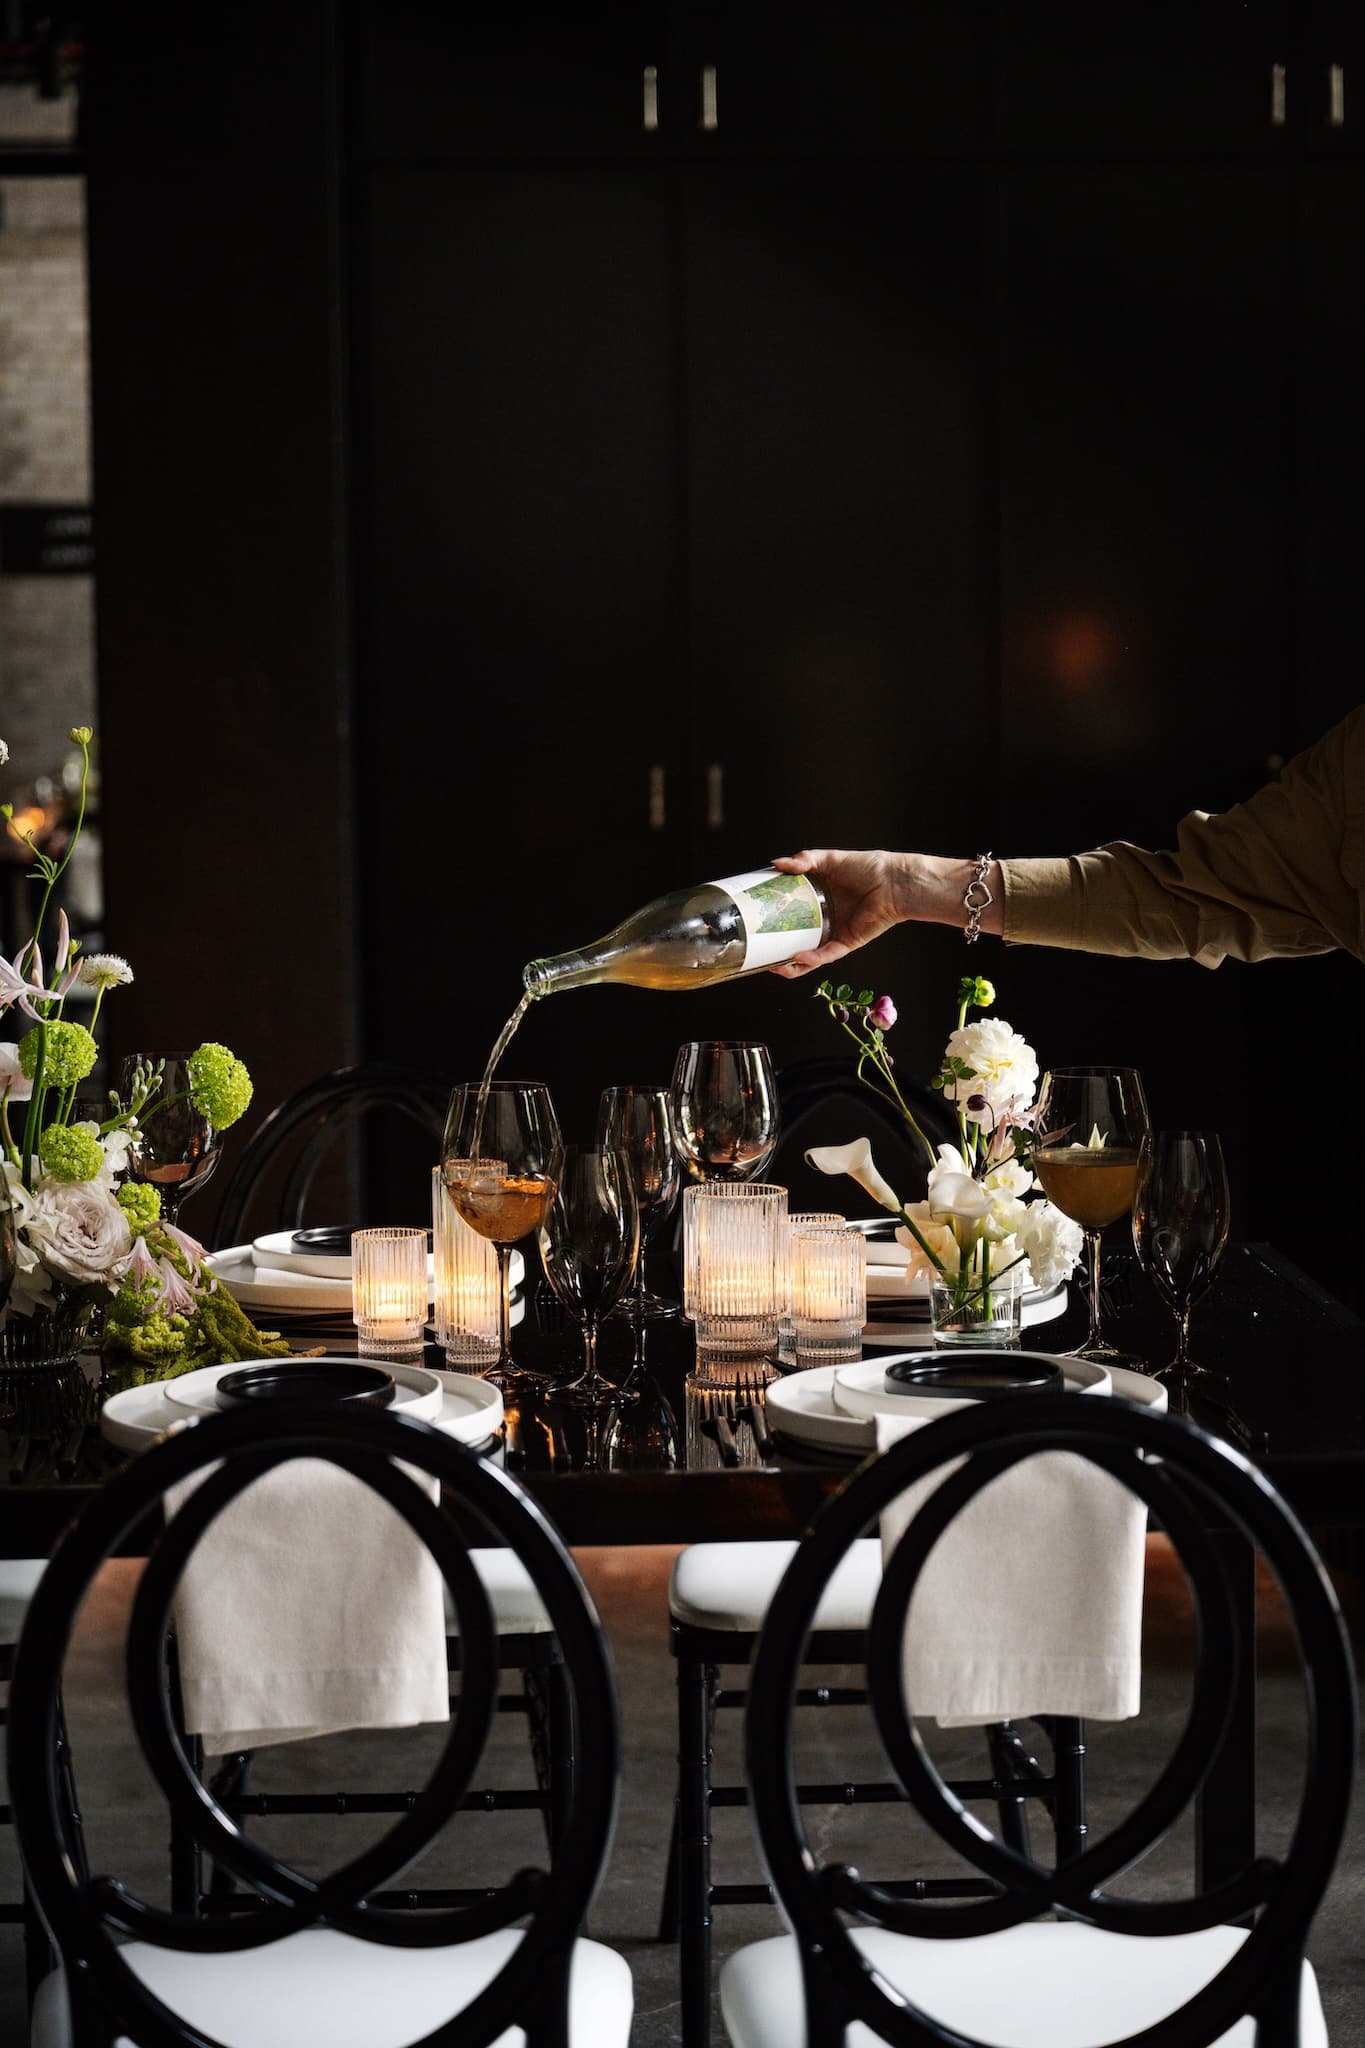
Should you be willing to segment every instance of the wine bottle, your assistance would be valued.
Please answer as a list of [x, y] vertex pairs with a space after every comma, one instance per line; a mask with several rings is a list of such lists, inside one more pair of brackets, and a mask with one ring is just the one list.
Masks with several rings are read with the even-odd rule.
[[604, 981], [663, 990], [698, 988], [768, 968], [822, 943], [829, 930], [828, 902], [818, 882], [812, 876], [788, 874], [768, 868], [669, 893], [644, 906], [602, 938], [578, 951], [531, 961], [522, 972], [525, 989], [532, 996]]

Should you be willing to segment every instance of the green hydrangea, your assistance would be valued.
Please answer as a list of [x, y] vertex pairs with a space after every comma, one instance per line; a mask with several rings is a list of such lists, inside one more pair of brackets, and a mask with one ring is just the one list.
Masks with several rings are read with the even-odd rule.
[[246, 1066], [221, 1044], [207, 1041], [194, 1052], [187, 1063], [193, 1106], [207, 1117], [217, 1130], [224, 1130], [237, 1121], [252, 1099], [252, 1083]]
[[161, 1212], [161, 1197], [158, 1188], [151, 1184], [128, 1182], [118, 1189], [116, 1199], [125, 1212], [135, 1233], [143, 1231], [159, 1219]]
[[[88, 1077], [95, 1064], [98, 1051], [95, 1039], [84, 1026], [56, 1019], [46, 1024], [46, 1052], [44, 1066], [44, 1079], [48, 1085], [61, 1089], [72, 1087]], [[43, 1027], [35, 1026], [19, 1041], [18, 1052], [22, 1073], [31, 1081], [36, 1074], [39, 1046]]]
[[38, 1141], [39, 1155], [44, 1169], [57, 1181], [75, 1183], [90, 1181], [99, 1172], [104, 1162], [104, 1154], [98, 1138], [88, 1126], [52, 1123], [43, 1130]]

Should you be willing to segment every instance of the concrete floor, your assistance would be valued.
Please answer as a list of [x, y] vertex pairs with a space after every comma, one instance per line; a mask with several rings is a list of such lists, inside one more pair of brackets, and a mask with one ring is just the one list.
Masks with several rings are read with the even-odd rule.
[[[667, 1651], [666, 1592], [672, 1550], [583, 1552], [580, 1560], [611, 1636], [620, 1681], [626, 1752], [621, 1810], [610, 1870], [590, 1916], [590, 1933], [628, 1956], [637, 1988], [633, 2048], [670, 2048], [680, 2040], [675, 1949], [654, 1939], [671, 1811], [674, 1743], [673, 1674]], [[70, 1712], [94, 1865], [118, 1873], [151, 1898], [164, 1897], [165, 1856], [146, 1781], [128, 1734], [115, 1663], [137, 1565], [108, 1566], [85, 1617], [70, 1683]], [[1091, 1820], [1099, 1829], [1126, 1810], [1168, 1751], [1182, 1716], [1189, 1642], [1182, 1583], [1159, 1542], [1149, 1558], [1144, 1712], [1140, 1723], [1091, 1730]], [[1312, 1943], [1332, 2039], [1338, 2045], [1365, 2042], [1365, 1953], [1359, 1939], [1365, 1871], [1365, 1822], [1357, 1815]], [[1283, 1843], [1298, 1780], [1300, 1691], [1287, 1632], [1269, 1593], [1262, 1605], [1261, 1770], [1265, 1846]], [[259, 1782], [418, 1784], [434, 1739], [422, 1733], [341, 1738], [271, 1760]], [[823, 1814], [812, 1822], [813, 1836], [875, 1876], [916, 1869], [948, 1871], [950, 1863], [907, 1841], [906, 1815], [897, 1808], [854, 1808]], [[466, 1815], [429, 1867], [431, 1881], [494, 1878], [540, 1855], [535, 1817]], [[807, 1769], [824, 1777], [847, 1775], [871, 1741], [857, 1710], [830, 1709], [803, 1715]], [[266, 1841], [295, 1844], [300, 1862], [319, 1869], [360, 1845], [371, 1822], [346, 1820], [271, 1823]], [[23, 1981], [17, 1932], [0, 1928], [0, 2045], [23, 2041]], [[717, 1815], [716, 1877], [758, 1875], [746, 1814], [736, 1811]], [[1188, 1889], [1189, 1831], [1174, 1838], [1137, 1874], [1152, 1895]], [[717, 1954], [778, 1929], [768, 1908], [730, 1908], [717, 1915]], [[526, 1774], [521, 1722], [510, 1716], [500, 1724], [495, 1779], [515, 1783]], [[960, 1733], [944, 1740], [941, 1767], [980, 1768], [979, 1738]], [[731, 1713], [718, 1730], [718, 1777], [735, 1772], [740, 1716]], [[9, 1843], [0, 1839], [0, 1888], [13, 1895]], [[1144, 1884], [1131, 1878], [1123, 1888], [1140, 1895]]]

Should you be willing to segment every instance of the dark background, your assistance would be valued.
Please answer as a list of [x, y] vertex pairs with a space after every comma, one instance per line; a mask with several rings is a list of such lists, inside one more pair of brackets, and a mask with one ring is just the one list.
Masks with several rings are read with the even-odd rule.
[[[518, 995], [523, 961], [592, 938], [650, 895], [810, 844], [1061, 854], [1114, 838], [1169, 845], [1181, 814], [1241, 799], [1360, 699], [1360, 483], [1365, 447], [1365, 19], [1355, 5], [846, 3], [822, 18], [766, 5], [460, 8], [312, 2], [246, 25], [239, 9], [96, 20], [85, 86], [109, 945], [137, 953], [138, 979], [109, 1017], [125, 1045], [222, 1037], [253, 1067], [261, 1110], [328, 1066], [381, 1055], [468, 1078]], [[1217, 1126], [1228, 1143], [1237, 1234], [1273, 1238], [1347, 1295], [1348, 1198], [1305, 1211], [1303, 1177], [1350, 1157], [1361, 1037], [1360, 965], [1343, 957], [1220, 968], [1103, 960], [904, 927], [849, 970], [897, 998], [901, 1065], [933, 1071], [962, 969], [983, 970], [1042, 1060], [1139, 1064], [1156, 1123]], [[763, 1037], [779, 1062], [836, 1047], [808, 988], [769, 977], [688, 997], [590, 990], [536, 1008], [510, 1064], [551, 1081], [573, 1136], [605, 1083], [665, 1077], [684, 1037]], [[421, 1161], [392, 1156], [389, 1204], [422, 1214]], [[644, 66], [658, 68], [658, 128], [642, 126]], [[716, 129], [699, 126], [705, 66], [716, 69]], [[651, 770], [664, 779], [664, 822], [650, 824]], [[1343, 67], [1344, 119], [1333, 119], [1329, 66]]]

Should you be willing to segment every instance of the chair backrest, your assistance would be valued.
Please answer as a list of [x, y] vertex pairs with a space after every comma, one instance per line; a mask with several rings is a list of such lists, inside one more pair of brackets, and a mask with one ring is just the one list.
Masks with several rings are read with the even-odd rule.
[[[755, 1817], [772, 1881], [801, 1946], [811, 2048], [843, 2042], [845, 2027], [858, 2019], [891, 2044], [980, 2048], [921, 2012], [878, 1976], [850, 1939], [848, 1918], [908, 1935], [951, 1939], [997, 1932], [1048, 1912], [1119, 1933], [1175, 1936], [1257, 1915], [1251, 1933], [1229, 1962], [1177, 2012], [1122, 2041], [1121, 2048], [1204, 2048], [1249, 2013], [1263, 2022], [1257, 2041], [1297, 2043], [1298, 1980], [1306, 1935], [1341, 1845], [1355, 1764], [1356, 1708], [1352, 1660], [1335, 1596], [1304, 1530], [1268, 1482], [1236, 1450], [1184, 1422], [1115, 1400], [1087, 1401], [1062, 1393], [980, 1403], [926, 1426], [859, 1470], [816, 1519], [771, 1603], [752, 1672], [745, 1747]], [[1116, 1829], [1053, 1871], [990, 1836], [949, 1791], [928, 1756], [904, 1685], [904, 1631], [913, 1590], [937, 1537], [983, 1486], [1019, 1461], [1043, 1451], [1072, 1451], [1123, 1482], [1155, 1511], [1182, 1557], [1195, 1604], [1198, 1652], [1187, 1721], [1163, 1772]], [[892, 1897], [838, 1864], [822, 1867], [804, 1832], [791, 1761], [792, 1714], [803, 1646], [824, 1588], [848, 1548], [906, 1488], [946, 1469], [889, 1557], [869, 1632], [868, 1689], [882, 1744], [912, 1804], [938, 1835], [999, 1889], [998, 1895], [948, 1907]], [[1288, 1850], [1186, 1900], [1166, 1905], [1110, 1896], [1102, 1887], [1145, 1855], [1187, 1808], [1225, 1741], [1239, 1684], [1252, 1682], [1254, 1655], [1217, 1532], [1232, 1530], [1258, 1549], [1276, 1577], [1297, 1634], [1305, 1681], [1308, 1745], [1299, 1810]]]
[[[781, 1068], [776, 1080], [781, 1111], [781, 1134], [774, 1158], [764, 1172], [789, 1187], [791, 1210], [838, 1208], [848, 1199], [861, 1214], [874, 1209], [870, 1199], [860, 1199], [853, 1182], [832, 1180], [807, 1167], [802, 1154], [812, 1145], [845, 1143], [861, 1135], [870, 1134], [879, 1169], [907, 1203], [923, 1196], [929, 1161], [896, 1107], [882, 1094], [858, 1081], [855, 1060], [818, 1055]], [[897, 1081], [922, 1130], [933, 1145], [956, 1140], [956, 1119], [939, 1094], [906, 1075]]]
[[[153, 1995], [121, 1956], [120, 1938], [131, 1936], [177, 1950], [214, 1953], [255, 1948], [307, 1927], [325, 1925], [387, 1947], [425, 1948], [462, 1943], [527, 1920], [512, 1958], [457, 2018], [424, 2039], [453, 2048], [479, 2048], [516, 2026], [534, 2040], [564, 2039], [571, 1951], [605, 1864], [614, 1822], [620, 1759], [615, 1687], [603, 1633], [571, 1557], [544, 1515], [503, 1471], [425, 1423], [373, 1410], [301, 1406], [265, 1420], [258, 1412], [213, 1416], [153, 1447], [105, 1486], [63, 1540], [37, 1588], [18, 1649], [9, 1700], [8, 1760], [14, 1819], [32, 1893], [66, 1970], [77, 2047], [116, 2040], [199, 2043], [203, 2040]], [[189, 1554], [217, 1515], [260, 1475], [296, 1457], [327, 1460], [369, 1485], [403, 1515], [435, 1558], [450, 1591], [462, 1644], [462, 1684], [444, 1748], [423, 1791], [383, 1837], [324, 1879], [304, 1876], [242, 1833], [191, 1768], [168, 1698], [166, 1645], [172, 1601]], [[588, 1731], [549, 1871], [525, 1868], [469, 1906], [413, 1913], [368, 1905], [365, 1898], [412, 1863], [459, 1807], [473, 1780], [495, 1714], [499, 1664], [492, 1611], [461, 1531], [470, 1520], [521, 1560], [539, 1591], [562, 1650], [574, 1723]], [[143, 1518], [156, 1515], [164, 1492], [194, 1474], [205, 1475], [154, 1543], [130, 1615], [126, 1662], [130, 1718], [151, 1773], [182, 1831], [263, 1901], [241, 1918], [193, 1919], [146, 1904], [110, 1877], [85, 1877], [79, 1826], [63, 1796], [57, 1749], [62, 1667], [77, 1611], [99, 1567]], [[446, 1503], [438, 1507], [404, 1467], [437, 1478]]]
[[313, 1080], [271, 1111], [248, 1141], [235, 1166], [220, 1201], [215, 1232], [216, 1244], [225, 1247], [240, 1243], [247, 1209], [291, 1147], [295, 1153], [266, 1228], [299, 1229], [303, 1224], [310, 1187], [324, 1158], [360, 1118], [376, 1110], [391, 1112], [416, 1126], [430, 1141], [429, 1164], [438, 1160], [450, 1090], [441, 1080], [378, 1061], [333, 1071]]

